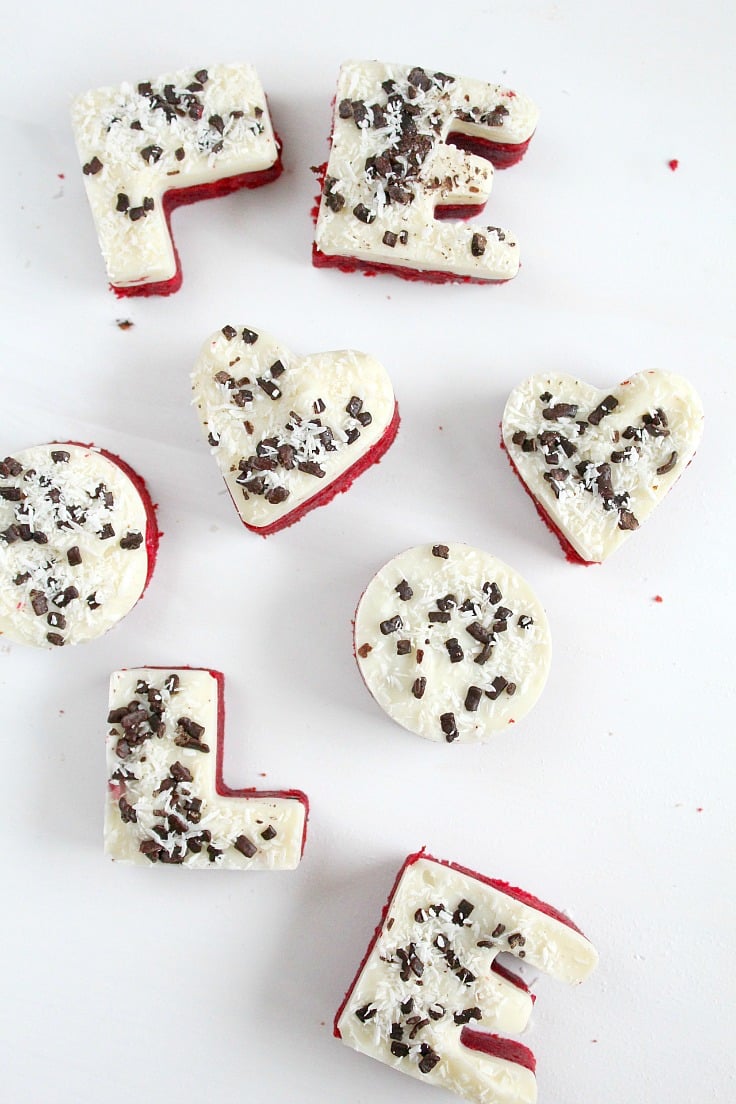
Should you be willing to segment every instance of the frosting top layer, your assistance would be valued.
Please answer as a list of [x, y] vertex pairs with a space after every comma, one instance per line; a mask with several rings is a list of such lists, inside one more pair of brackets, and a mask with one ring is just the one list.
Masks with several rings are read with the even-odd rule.
[[266, 528], [288, 515], [345, 472], [380, 441], [394, 417], [395, 399], [385, 368], [371, 356], [351, 350], [316, 354], [306, 357], [297, 356], [270, 335], [242, 326], [226, 326], [206, 341], [192, 375], [194, 397], [207, 438], [243, 523], [252, 528]]
[[502, 86], [407, 66], [355, 61], [343, 65], [338, 81], [331, 150], [317, 222], [315, 244], [321, 253], [415, 269], [436, 271], [489, 280], [507, 279], [515, 275], [520, 261], [515, 235], [498, 227], [439, 223], [434, 216], [436, 207], [484, 204], [490, 192], [494, 169], [490, 161], [447, 144], [450, 133], [481, 140], [507, 150], [524, 149], [536, 126], [537, 110], [528, 98]]
[[218, 767], [221, 763], [224, 721], [223, 680], [219, 673], [198, 668], [142, 668], [117, 671], [111, 676], [107, 743], [108, 787], [105, 820], [105, 849], [112, 859], [139, 865], [158, 863], [203, 868], [262, 869], [293, 869], [301, 858], [306, 818], [306, 798], [295, 793], [237, 792], [218, 785]]
[[142, 82], [92, 90], [80, 95], [72, 105], [72, 121], [87, 192], [110, 280], [114, 286], [125, 287], [171, 279], [176, 273], [176, 260], [162, 202], [163, 194], [173, 189], [186, 189], [226, 178], [270, 169], [278, 160], [278, 150], [261, 83], [251, 65], [217, 65], [195, 69], [184, 69]]
[[533, 1007], [529, 991], [518, 979], [494, 968], [498, 954], [508, 954], [573, 985], [587, 977], [597, 964], [597, 954], [589, 940], [570, 923], [556, 917], [541, 901], [452, 865], [416, 855], [406, 862], [366, 958], [336, 1019], [336, 1032], [348, 1045], [419, 1079], [442, 1086], [480, 1104], [535, 1101], [534, 1055], [517, 1043], [489, 1032], [521, 1033], [527, 1025]]
[[680, 376], [658, 371], [641, 372], [610, 391], [599, 390], [571, 376], [558, 374], [531, 376], [510, 394], [502, 420], [503, 443], [520, 477], [577, 553], [586, 562], [603, 562], [651, 513], [691, 461], [700, 440], [703, 426], [703, 405], [691, 384]]
[[370, 582], [358, 605], [355, 620], [355, 650], [359, 668], [369, 690], [393, 720], [419, 735], [437, 741], [477, 742], [523, 717], [535, 703], [546, 681], [551, 657], [550, 635], [545, 612], [529, 586], [513, 569], [486, 552], [458, 543], [411, 548], [387, 563]]
[[144, 590], [149, 572], [149, 526], [156, 528], [149, 507], [130, 476], [114, 459], [91, 447], [66, 443], [37, 446], [17, 452], [0, 463], [0, 633], [17, 642], [46, 647], [80, 643], [103, 634], [129, 612]]

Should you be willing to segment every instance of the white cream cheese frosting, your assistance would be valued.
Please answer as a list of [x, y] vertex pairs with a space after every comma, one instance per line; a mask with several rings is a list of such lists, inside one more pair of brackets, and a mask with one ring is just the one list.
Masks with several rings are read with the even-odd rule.
[[[419, 854], [406, 860], [367, 955], [335, 1021], [335, 1034], [351, 1047], [420, 1080], [443, 1087], [476, 1104], [533, 1104], [537, 1097], [533, 1054], [515, 1041], [499, 1037], [496, 1033], [518, 1034], [526, 1028], [533, 1006], [527, 986], [495, 968], [498, 954], [509, 954], [563, 982], [581, 983], [595, 967], [598, 955], [589, 940], [558, 912], [529, 895], [456, 866]], [[490, 1044], [485, 1054], [482, 1049], [484, 1039]]]
[[488, 553], [460, 543], [420, 546], [405, 551], [387, 563], [369, 583], [357, 607], [354, 633], [356, 660], [369, 691], [393, 720], [410, 730], [431, 740], [466, 743], [480, 741], [523, 717], [536, 701], [546, 682], [551, 656], [550, 634], [545, 612], [529, 585], [510, 567]]
[[435, 207], [481, 205], [489, 198], [493, 176], [492, 162], [446, 143], [451, 133], [507, 147], [524, 147], [534, 132], [539, 112], [529, 98], [506, 87], [414, 67], [370, 61], [350, 61], [341, 68], [336, 95], [331, 148], [316, 225], [315, 247], [322, 255], [483, 280], [507, 280], [518, 273], [519, 249], [515, 234], [494, 226], [437, 221]]
[[158, 536], [151, 505], [142, 483], [138, 486], [116, 459], [90, 446], [67, 443], [55, 443], [24, 449], [0, 462], [0, 633], [12, 641], [44, 647], [81, 643], [105, 633], [132, 609], [145, 588]]
[[350, 350], [299, 357], [270, 335], [242, 326], [226, 326], [211, 336], [203, 347], [192, 376], [194, 399], [205, 434], [242, 521], [250, 528], [265, 531], [284, 523], [285, 519], [337, 481], [373, 449], [377, 449], [397, 417], [393, 389], [383, 365], [366, 354]]
[[689, 464], [703, 434], [703, 404], [690, 383], [682, 377], [659, 371], [646, 371], [609, 390], [599, 390], [571, 376], [555, 374], [531, 376], [511, 393], [504, 411], [502, 423], [503, 444], [519, 476], [541, 508], [584, 562], [602, 562], [643, 523]]
[[201, 69], [183, 69], [148, 81], [87, 91], [73, 102], [72, 121], [87, 192], [110, 281], [114, 287], [127, 288], [172, 280], [178, 268], [163, 201], [166, 191], [194, 188], [221, 180], [271, 169], [280, 157], [262, 86], [252, 65], [220, 64]]
[[299, 792], [232, 791], [221, 782], [224, 720], [223, 679], [217, 672], [202, 669], [142, 667], [114, 672], [111, 678], [106, 748], [108, 781], [105, 815], [105, 851], [112, 859], [138, 865], [161, 863], [200, 868], [240, 869], [293, 869], [298, 865], [303, 850], [308, 800]]

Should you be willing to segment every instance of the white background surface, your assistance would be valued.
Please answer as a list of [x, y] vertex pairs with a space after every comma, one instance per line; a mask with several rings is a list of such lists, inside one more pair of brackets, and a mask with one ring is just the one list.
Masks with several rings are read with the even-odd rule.
[[[5, 25], [2, 93], [1, 454], [52, 439], [91, 440], [125, 457], [149, 482], [164, 533], [157, 570], [145, 599], [110, 635], [88, 645], [46, 653], [0, 642], [3, 998], [0, 1064], [3, 1101], [54, 1104], [268, 1099], [277, 1104], [410, 1104], [454, 1099], [354, 1053], [331, 1039], [331, 1019], [358, 964], [400, 861], [418, 847], [520, 885], [568, 911], [600, 949], [600, 969], [576, 991], [540, 977], [533, 1026], [523, 1040], [537, 1052], [541, 1102], [732, 1102], [734, 1021], [733, 646], [733, 139], [733, 10], [714, 0], [639, 5], [530, 2], [337, 5], [216, 3], [94, 5], [17, 5]], [[427, 286], [311, 268], [312, 165], [324, 161], [336, 70], [347, 56], [416, 63], [517, 86], [540, 104], [542, 120], [524, 161], [497, 176], [487, 218], [519, 235], [523, 268], [515, 282], [499, 287]], [[179, 210], [172, 221], [185, 275], [182, 291], [168, 299], [117, 301], [107, 289], [70, 132], [67, 105], [80, 90], [221, 60], [255, 63], [284, 143], [285, 174], [272, 186]], [[432, 745], [392, 725], [367, 696], [351, 656], [350, 618], [372, 572], [398, 551], [418, 542], [459, 539], [490, 550], [524, 573], [548, 609], [555, 647], [550, 683], [534, 711], [515, 730], [482, 747]], [[212, 665], [227, 675], [226, 777], [231, 784], [301, 787], [313, 802], [307, 850], [297, 873], [249, 874], [115, 867], [101, 853], [107, 679], [114, 668], [146, 663]], [[188, 374], [205, 336], [229, 321], [270, 330], [299, 352], [352, 346], [376, 354], [392, 375], [404, 419], [396, 446], [346, 495], [265, 542], [241, 528], [189, 405]], [[706, 404], [707, 432], [696, 460], [652, 519], [603, 568], [571, 566], [538, 520], [498, 447], [498, 423], [508, 391], [529, 373], [565, 369], [603, 387], [652, 366], [690, 377]]]

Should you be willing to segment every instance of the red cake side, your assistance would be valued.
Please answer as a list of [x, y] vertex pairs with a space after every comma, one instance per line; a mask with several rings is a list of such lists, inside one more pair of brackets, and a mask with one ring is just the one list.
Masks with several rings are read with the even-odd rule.
[[313, 243], [312, 262], [316, 268], [336, 268], [344, 272], [362, 271], [365, 276], [375, 276], [382, 272], [387, 272], [409, 281], [441, 284], [448, 283], [501, 284], [509, 282], [510, 278], [502, 280], [491, 280], [453, 274], [445, 271], [414, 269], [394, 265], [363, 261], [339, 255], [331, 256], [322, 253]]
[[98, 447], [93, 444], [74, 441], [59, 442], [83, 448], [92, 450], [103, 456], [122, 470], [134, 485], [142, 501], [146, 516], [146, 525], [145, 544], [147, 555], [147, 574], [140, 597], [145, 593], [153, 574], [157, 558], [160, 538], [163, 534], [159, 531], [156, 515], [156, 506], [153, 502], [144, 479], [128, 464], [121, 458], [112, 452]]
[[[176, 263], [176, 272], [170, 280], [122, 287], [110, 284], [110, 287], [118, 298], [138, 296], [167, 296], [177, 291], [181, 286], [183, 277], [180, 260], [171, 229], [171, 214], [176, 208], [206, 199], [216, 198], [244, 188], [253, 189], [272, 182], [280, 176], [283, 170], [280, 152], [278, 159], [270, 168], [256, 172], [239, 174], [205, 184], [195, 185], [187, 188], [171, 189], [164, 193], [162, 203], [169, 233], [171, 237]], [[281, 150], [281, 144], [277, 136], [277, 147]]]
[[395, 403], [393, 417], [382, 437], [362, 456], [340, 476], [302, 504], [270, 525], [263, 527], [252, 526], [244, 522], [247, 529], [264, 537], [291, 526], [313, 509], [326, 505], [339, 494], [348, 490], [359, 475], [375, 464], [379, 462], [395, 440], [400, 424], [399, 403]]
[[588, 566], [592, 566], [600, 561], [588, 561], [582, 558], [567, 538], [561, 531], [550, 517], [542, 505], [533, 494], [521, 476], [501, 436], [500, 446], [506, 455], [512, 469], [524, 490], [533, 503], [537, 513], [547, 528], [557, 539], [563, 551], [568, 562]]

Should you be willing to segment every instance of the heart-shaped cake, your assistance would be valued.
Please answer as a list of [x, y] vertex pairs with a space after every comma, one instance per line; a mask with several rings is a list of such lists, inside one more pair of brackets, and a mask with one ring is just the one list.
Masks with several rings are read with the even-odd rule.
[[226, 325], [206, 342], [192, 376], [194, 396], [205, 433], [237, 509], [246, 527], [265, 536], [291, 525], [305, 513], [347, 489], [361, 472], [381, 459], [398, 432], [399, 414], [390, 380], [384, 368], [374, 358], [351, 349], [299, 357], [269, 335], [241, 326]]
[[522, 718], [534, 705], [546, 682], [551, 656], [550, 634], [544, 610], [528, 584], [514, 570], [490, 554], [461, 543], [419, 546], [405, 551], [387, 563], [370, 581], [357, 606], [354, 625], [356, 658], [364, 682], [376, 701], [396, 723], [432, 741], [476, 743]]
[[702, 403], [690, 383], [677, 375], [649, 370], [632, 377], [611, 390], [599, 390], [569, 375], [538, 375], [529, 378], [510, 394], [502, 419], [502, 446], [545, 523], [557, 536], [570, 562], [601, 563], [645, 520], [691, 461], [702, 435], [703, 415]]

